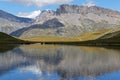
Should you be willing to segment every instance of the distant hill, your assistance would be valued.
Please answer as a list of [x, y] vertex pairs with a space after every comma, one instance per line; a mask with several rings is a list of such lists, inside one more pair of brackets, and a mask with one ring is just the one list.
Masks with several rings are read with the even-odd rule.
[[26, 18], [18, 17], [4, 11], [0, 10], [0, 32], [8, 33], [8, 34], [12, 32], [21, 28], [30, 26], [34, 21], [33, 19]]

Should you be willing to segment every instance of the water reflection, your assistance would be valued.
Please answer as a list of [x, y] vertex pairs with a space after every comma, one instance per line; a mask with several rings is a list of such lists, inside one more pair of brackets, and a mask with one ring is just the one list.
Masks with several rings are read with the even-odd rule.
[[15, 45], [11, 44], [12, 45], [8, 44], [0, 44], [0, 53], [4, 53], [8, 51], [13, 49], [19, 45]]
[[[22, 45], [7, 52], [4, 52], [4, 54], [0, 54], [0, 74], [4, 75], [8, 74], [9, 76], [8, 72], [14, 70], [18, 72], [20, 72], [25, 76], [26, 71], [29, 75], [34, 75], [38, 76], [36, 77], [29, 76], [30, 78], [32, 77], [33, 80], [70, 80], [94, 80], [103, 80], [102, 76], [106, 78], [104, 79], [108, 79], [110, 73], [113, 77], [112, 73], [116, 73], [117, 72], [116, 76], [120, 76], [120, 51], [117, 49], [111, 49], [96, 47], [89, 47], [71, 46], [65, 46], [51, 45], [47, 45], [33, 44], [31, 45]], [[114, 77], [114, 79], [118, 79], [118, 77]], [[13, 75], [16, 72], [12, 72]], [[20, 80], [21, 80], [21, 78], [17, 79]], [[104, 76], [108, 75], [107, 76], [107, 77]], [[2, 77], [1, 75], [0, 79]], [[5, 76], [4, 79], [5, 80]]]
[[[26, 61], [28, 60], [23, 56], [18, 55], [16, 52], [15, 52], [16, 48], [14, 49], [15, 45], [7, 45], [6, 47], [5, 45], [1, 46], [2, 50], [0, 50], [0, 75], [4, 74], [4, 73], [6, 73], [11, 70], [16, 68], [22, 65], [25, 64]], [[12, 49], [10, 50], [10, 49]], [[3, 47], [3, 48], [2, 47]]]

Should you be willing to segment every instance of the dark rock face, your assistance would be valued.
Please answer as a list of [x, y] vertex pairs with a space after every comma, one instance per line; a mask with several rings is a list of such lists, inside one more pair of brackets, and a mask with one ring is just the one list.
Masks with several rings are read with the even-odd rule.
[[46, 28], [54, 28], [63, 27], [65, 25], [61, 23], [57, 18], [53, 18], [53, 19], [47, 21], [43, 23], [43, 26]]
[[[83, 7], [82, 6], [72, 5], [71, 6], [66, 4], [65, 4], [63, 5], [62, 5], [58, 8], [56, 12], [57, 14], [66, 13], [80, 13], [81, 10], [79, 9]], [[80, 11], [79, 12], [79, 10], [80, 10]]]

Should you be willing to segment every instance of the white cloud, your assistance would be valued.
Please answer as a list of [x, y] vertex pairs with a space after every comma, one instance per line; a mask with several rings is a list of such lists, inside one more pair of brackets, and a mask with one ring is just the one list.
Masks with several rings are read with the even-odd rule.
[[28, 13], [23, 12], [19, 12], [17, 16], [22, 17], [31, 18], [35, 18], [42, 12], [40, 10], [36, 10], [38, 11], [35, 11]]
[[74, 1], [72, 0], [6, 0], [6, 1], [18, 3], [23, 4], [30, 6], [31, 5], [35, 5], [39, 7], [40, 7], [50, 4], [63, 4], [68, 3]]
[[35, 74], [41, 75], [42, 73], [41, 69], [39, 69], [41, 68], [35, 65], [30, 65], [32, 66], [28, 66], [20, 69], [21, 72], [31, 72]]
[[86, 0], [86, 4], [84, 4], [84, 5], [89, 7], [94, 6], [96, 5], [94, 1], [95, 0]]

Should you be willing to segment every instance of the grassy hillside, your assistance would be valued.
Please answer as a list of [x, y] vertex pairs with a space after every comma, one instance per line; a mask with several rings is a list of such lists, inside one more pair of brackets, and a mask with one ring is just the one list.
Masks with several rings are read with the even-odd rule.
[[103, 36], [111, 31], [111, 29], [104, 29], [106, 30], [101, 30], [93, 32], [88, 32], [77, 37], [77, 39], [79, 39], [81, 41], [85, 41], [98, 39], [98, 38]]
[[[120, 45], [120, 31], [116, 31], [118, 32], [110, 33], [109, 33], [99, 38], [94, 40], [82, 41], [78, 42], [78, 44], [82, 45], [80, 44], [85, 45], [83, 44], [88, 45], [100, 45], [100, 46], [104, 45], [108, 46], [106, 45], [112, 45], [113, 47], [113, 45], [117, 46]], [[109, 37], [108, 38], [108, 36], [109, 36]]]
[[103, 29], [105, 30], [100, 30], [92, 32], [88, 32], [77, 37], [77, 40], [78, 38], [81, 42], [82, 41], [94, 40], [102, 38], [104, 36], [105, 37], [106, 35], [106, 38], [108, 34], [110, 34], [112, 35], [108, 37], [110, 37], [114, 36], [113, 33], [115, 34], [115, 33], [120, 31], [120, 26], [118, 26], [114, 28]]
[[116, 32], [107, 34], [97, 40], [101, 40], [105, 42], [120, 42], [120, 31], [118, 31]]
[[18, 39], [14, 37], [10, 36], [7, 34], [0, 32], [0, 44], [4, 44], [13, 43], [24, 43], [25, 41]]

